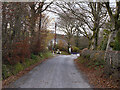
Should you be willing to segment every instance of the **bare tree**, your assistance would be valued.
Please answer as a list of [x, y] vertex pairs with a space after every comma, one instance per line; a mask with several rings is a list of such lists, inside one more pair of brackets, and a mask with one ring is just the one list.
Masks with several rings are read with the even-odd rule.
[[102, 3], [98, 2], [87, 2], [89, 3], [82, 2], [84, 3], [80, 2], [63, 2], [59, 3], [56, 3], [56, 7], [60, 8], [59, 9], [55, 9], [56, 11], [49, 10], [51, 11], [59, 15], [61, 15], [58, 13], [62, 11], [67, 17], [75, 19], [76, 21], [80, 21], [79, 22], [76, 26], [75, 28], [78, 29], [79, 32], [89, 39], [90, 42], [88, 43], [91, 45], [89, 45], [91, 49], [97, 49], [98, 44], [99, 30], [106, 21], [107, 19], [106, 13], [107, 14], [105, 9], [106, 8], [102, 7]]
[[[73, 15], [75, 15], [77, 19], [81, 21], [82, 23], [83, 21], [83, 26], [81, 27], [80, 25], [80, 27], [82, 30], [83, 35], [87, 37], [90, 41], [90, 48], [93, 49], [97, 49], [98, 44], [99, 30], [105, 22], [107, 18], [106, 16], [106, 12], [102, 6], [100, 2], [94, 2], [86, 3], [76, 2], [74, 6], [76, 6], [76, 9], [75, 7], [71, 7], [72, 3], [68, 3], [69, 9]], [[92, 36], [89, 36], [88, 30], [87, 29], [91, 30], [89, 31], [92, 32]]]
[[59, 16], [59, 19], [57, 23], [58, 23], [59, 30], [64, 32], [66, 35], [68, 46], [68, 50], [70, 46], [72, 44], [71, 41], [71, 40], [76, 33], [76, 28], [75, 27], [77, 23], [76, 24], [76, 20], [68, 18], [64, 13], [60, 13], [62, 14]]
[[[52, 3], [45, 3], [45, 0], [43, 6], [41, 7], [41, 3], [43, 2], [27, 2], [29, 3], [23, 2], [7, 2], [9, 3], [3, 2], [2, 5], [2, 10], [3, 8], [2, 14], [3, 16], [2, 21], [2, 38], [3, 44], [2, 42], [3, 50], [3, 60], [9, 60], [7, 61], [13, 60], [15, 62], [21, 60], [25, 60], [20, 58], [26, 57], [31, 55], [30, 54], [30, 53], [34, 53], [34, 50], [37, 48], [38, 48], [37, 53], [40, 52], [41, 48], [41, 44], [43, 39], [45, 41], [46, 38], [42, 38], [40, 44], [38, 44], [38, 47], [35, 47], [35, 45], [37, 45], [38, 42], [36, 41], [41, 40], [38, 38], [44, 37], [46, 37], [47, 33], [47, 31], [45, 31], [45, 34], [41, 33], [41, 37], [39, 37], [41, 29], [36, 30], [36, 26], [37, 20], [39, 25], [37, 26], [47, 29], [48, 25], [47, 25], [49, 20], [47, 16], [43, 13]], [[42, 8], [41, 15], [41, 17], [40, 17], [40, 9], [41, 8]], [[43, 18], [41, 19], [44, 19], [40, 21], [40, 18]], [[43, 24], [40, 25], [40, 23], [41, 23]], [[21, 48], [16, 48], [19, 47]], [[23, 51], [24, 49], [24, 53]], [[18, 58], [19, 56], [19, 60]], [[17, 61], [16, 59], [17, 57]], [[39, 34], [36, 34], [37, 33]], [[30, 47], [32, 48], [29, 48]]]

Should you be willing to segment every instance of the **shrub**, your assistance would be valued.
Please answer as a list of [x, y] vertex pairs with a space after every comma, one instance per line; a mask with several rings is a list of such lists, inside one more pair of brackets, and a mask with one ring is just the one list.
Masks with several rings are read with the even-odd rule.
[[10, 70], [9, 70], [5, 64], [3, 64], [2, 67], [2, 78], [5, 79], [10, 76], [11, 76]]
[[72, 47], [72, 52], [79, 52], [79, 48], [77, 47]]
[[9, 53], [7, 57], [6, 55], [6, 57], [10, 64], [15, 64], [20, 62], [24, 62], [25, 58], [29, 58], [30, 56], [29, 42], [28, 41], [30, 40], [26, 39], [25, 40], [17, 42], [12, 44], [12, 48], [11, 49], [8, 53]]
[[33, 54], [31, 54], [31, 59], [36, 60], [37, 60], [37, 56]]
[[65, 51], [61, 51], [61, 54], [66, 55], [71, 55], [69, 53]]
[[39, 53], [39, 55], [42, 59], [43, 58], [43, 54], [41, 53]]

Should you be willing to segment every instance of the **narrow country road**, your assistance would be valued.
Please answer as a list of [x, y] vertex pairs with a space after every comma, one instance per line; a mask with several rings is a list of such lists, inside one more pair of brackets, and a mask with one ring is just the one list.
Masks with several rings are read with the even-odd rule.
[[74, 55], [60, 55], [56, 57], [55, 57], [44, 62], [38, 66], [36, 67], [31, 71], [27, 74], [22, 77], [15, 82], [10, 85], [9, 87], [14, 88], [90, 88], [90, 86], [87, 82], [87, 81], [83, 75], [78, 71], [74, 63], [74, 59], [78, 56]]

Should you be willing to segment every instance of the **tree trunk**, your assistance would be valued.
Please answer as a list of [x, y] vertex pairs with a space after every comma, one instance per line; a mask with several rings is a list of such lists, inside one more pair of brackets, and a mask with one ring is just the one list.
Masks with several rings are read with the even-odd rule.
[[117, 35], [117, 31], [112, 31], [109, 36], [107, 46], [106, 51], [112, 51], [113, 49], [114, 44], [116, 35]]
[[39, 25], [39, 33], [38, 38], [40, 41], [40, 37], [41, 27], [42, 16], [42, 13], [40, 9], [40, 14]]
[[68, 50], [67, 48], [69, 54], [69, 50], [70, 44], [68, 40], [68, 47], [67, 45]]
[[95, 50], [97, 50], [98, 44], [99, 31], [99, 30], [100, 29], [96, 30], [93, 32], [93, 36], [91, 40], [90, 47], [90, 49]]

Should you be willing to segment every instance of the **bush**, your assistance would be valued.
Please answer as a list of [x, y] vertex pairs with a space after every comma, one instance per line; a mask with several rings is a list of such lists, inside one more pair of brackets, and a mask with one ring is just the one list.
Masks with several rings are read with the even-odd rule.
[[72, 47], [72, 52], [79, 52], [79, 48], [77, 47]]
[[37, 60], [37, 56], [33, 54], [31, 54], [31, 59]]
[[71, 55], [69, 53], [65, 51], [61, 51], [61, 54], [64, 55]]
[[39, 55], [42, 59], [43, 58], [43, 54], [41, 53], [39, 53]]
[[6, 65], [3, 64], [2, 67], [2, 78], [5, 79], [9, 77], [10, 76], [11, 76], [10, 70], [8, 69]]
[[28, 41], [30, 40], [26, 39], [21, 41], [20, 41], [12, 44], [12, 48], [10, 49], [8, 53], [9, 53], [8, 56], [6, 56], [7, 61], [11, 64], [16, 64], [20, 62], [24, 62], [25, 57], [26, 58], [30, 58], [30, 46]]

